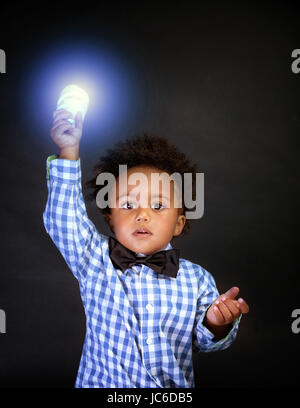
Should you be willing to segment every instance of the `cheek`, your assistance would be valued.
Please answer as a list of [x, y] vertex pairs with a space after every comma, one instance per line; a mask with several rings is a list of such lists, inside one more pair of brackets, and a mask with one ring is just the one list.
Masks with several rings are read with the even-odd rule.
[[157, 218], [157, 224], [161, 226], [162, 228], [166, 228], [171, 229], [175, 228], [175, 227], [177, 223], [177, 212], [176, 214], [171, 212], [172, 213], [165, 214]]
[[117, 230], [121, 233], [125, 233], [128, 232], [128, 229], [130, 221], [128, 217], [120, 215], [121, 214], [116, 214], [114, 218], [114, 222], [115, 230]]

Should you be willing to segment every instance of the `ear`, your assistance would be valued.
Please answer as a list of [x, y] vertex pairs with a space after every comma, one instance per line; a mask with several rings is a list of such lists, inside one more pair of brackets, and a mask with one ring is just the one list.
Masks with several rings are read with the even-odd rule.
[[172, 236], [176, 236], [180, 235], [183, 229], [186, 222], [186, 217], [183, 215], [179, 215], [177, 221], [175, 228], [174, 235]]

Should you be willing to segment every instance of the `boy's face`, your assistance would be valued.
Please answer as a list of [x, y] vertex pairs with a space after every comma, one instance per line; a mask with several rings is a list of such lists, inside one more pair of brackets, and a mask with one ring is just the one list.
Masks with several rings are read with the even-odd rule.
[[[151, 195], [151, 173], [162, 173], [164, 172], [153, 167], [143, 166], [137, 166], [127, 170], [127, 179], [123, 179], [121, 189], [127, 186], [127, 195], [119, 194], [119, 190], [120, 176], [116, 181], [116, 203], [115, 208], [110, 208], [111, 213], [106, 215], [108, 222], [118, 241], [130, 250], [148, 255], [158, 251], [163, 250], [173, 237], [181, 234], [183, 228], [186, 220], [180, 208], [175, 208], [174, 205], [175, 194], [181, 194], [173, 182], [170, 183], [170, 188], [160, 182], [159, 191], [154, 191]], [[148, 181], [148, 184], [128, 184], [128, 179], [134, 173], [142, 173]], [[134, 194], [134, 191], [138, 187], [141, 194]]]

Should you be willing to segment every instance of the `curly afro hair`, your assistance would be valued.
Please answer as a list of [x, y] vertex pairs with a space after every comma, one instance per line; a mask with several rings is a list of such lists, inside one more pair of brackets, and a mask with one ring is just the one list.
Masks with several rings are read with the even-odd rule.
[[[182, 176], [182, 194], [184, 190], [184, 173], [191, 173], [193, 182], [192, 193], [193, 200], [195, 200], [195, 186], [196, 174], [198, 170], [197, 164], [190, 161], [184, 153], [180, 152], [176, 146], [168, 143], [167, 139], [163, 137], [143, 133], [142, 135], [138, 135], [133, 138], [117, 142], [113, 148], [109, 148], [104, 156], [100, 157], [99, 162], [92, 168], [95, 172], [95, 176], [84, 184], [92, 190], [87, 196], [87, 200], [95, 200], [100, 187], [96, 183], [97, 176], [101, 173], [108, 172], [114, 175], [116, 180], [119, 176], [119, 164], [127, 165], [127, 169], [141, 165], [146, 166], [154, 167], [169, 174], [177, 172]], [[189, 218], [187, 219], [181, 234], [187, 234], [191, 227]], [[107, 205], [106, 209], [100, 209], [103, 215], [110, 213], [110, 209]], [[184, 215], [188, 209], [186, 208], [183, 199], [183, 208], [179, 209]]]

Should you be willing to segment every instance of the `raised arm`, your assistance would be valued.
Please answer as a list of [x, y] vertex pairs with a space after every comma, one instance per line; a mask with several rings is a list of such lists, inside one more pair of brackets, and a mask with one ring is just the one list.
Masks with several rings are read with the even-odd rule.
[[53, 125], [51, 131], [51, 137], [60, 149], [60, 154], [48, 157], [47, 162], [47, 178], [48, 198], [43, 215], [43, 219], [46, 230], [59, 250], [73, 273], [78, 280], [83, 284], [87, 276], [88, 265], [92, 258], [97, 253], [97, 259], [101, 258], [102, 237], [88, 217], [82, 193], [81, 180], [81, 168], [79, 154], [79, 145], [82, 134], [82, 121], [79, 113], [76, 117], [75, 128], [66, 120], [71, 115], [66, 111], [55, 111]]
[[72, 114], [64, 109], [61, 109], [54, 112], [53, 117], [53, 125], [50, 133], [51, 137], [55, 144], [59, 147], [60, 151], [59, 158], [62, 159], [74, 160], [78, 160], [79, 156], [79, 147], [80, 141], [82, 137], [82, 115], [79, 111], [75, 119], [75, 127], [66, 119], [72, 118]]

